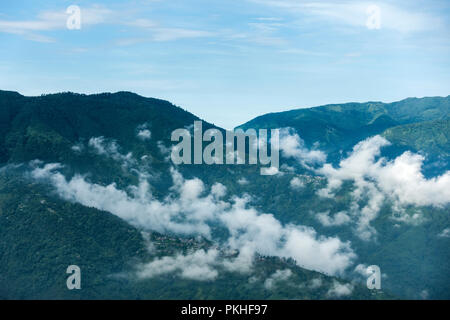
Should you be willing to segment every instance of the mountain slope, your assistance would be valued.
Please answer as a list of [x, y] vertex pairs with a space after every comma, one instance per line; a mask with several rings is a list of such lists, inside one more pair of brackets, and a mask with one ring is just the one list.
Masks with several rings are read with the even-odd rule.
[[[352, 286], [352, 293], [339, 298], [354, 299], [389, 299], [393, 296], [380, 292], [371, 292], [361, 285], [348, 283], [344, 280], [301, 268], [291, 261], [277, 258], [261, 257], [256, 260], [253, 272], [249, 274], [229, 273], [223, 272], [215, 281], [199, 281], [177, 278], [172, 274], [140, 279], [135, 276], [137, 264], [144, 263], [168, 256], [211, 248], [211, 243], [205, 240], [153, 233], [147, 236], [112, 214], [61, 200], [53, 195], [47, 185], [35, 184], [9, 171], [0, 173], [0, 291], [0, 298], [11, 299], [322, 299], [337, 298], [329, 293], [337, 283], [342, 286]], [[74, 264], [81, 268], [82, 290], [66, 290], [66, 267]], [[278, 270], [289, 270], [292, 274], [288, 282], [282, 279], [271, 287], [264, 286], [266, 280]]]
[[[0, 179], [0, 215], [4, 247], [1, 258], [3, 283], [8, 290], [0, 293], [3, 297], [142, 298], [331, 298], [328, 293], [336, 280], [348, 286], [352, 276], [340, 280], [307, 270], [281, 259], [264, 257], [256, 262], [257, 283], [251, 276], [222, 272], [215, 282], [203, 282], [181, 279], [172, 273], [143, 281], [110, 276], [122, 271], [130, 271], [137, 261], [149, 261], [177, 251], [186, 252], [192, 249], [192, 240], [171, 234], [152, 237], [160, 251], [156, 256], [149, 253], [146, 241], [140, 231], [107, 212], [76, 204], [77, 200], [64, 201], [50, 185], [26, 179], [26, 171], [19, 174], [11, 166], [21, 164], [19, 171], [29, 166], [29, 162], [39, 158], [45, 164], [57, 162], [64, 166], [57, 170], [68, 180], [79, 174], [89, 183], [112, 188], [131, 194], [144, 176], [151, 184], [153, 197], [163, 199], [170, 194], [173, 186], [167, 149], [172, 145], [169, 134], [176, 128], [190, 128], [197, 117], [164, 101], [140, 97], [131, 93], [84, 95], [68, 93], [35, 97], [24, 97], [16, 93], [2, 91], [0, 95], [0, 160], [7, 175]], [[422, 225], [413, 225], [393, 220], [393, 209], [386, 203], [373, 223], [379, 234], [377, 242], [362, 242], [351, 228], [344, 226], [327, 227], [318, 222], [317, 213], [345, 211], [351, 204], [352, 185], [347, 183], [333, 199], [323, 199], [316, 192], [325, 186], [327, 179], [306, 168], [287, 169], [274, 176], [261, 176], [257, 166], [183, 165], [176, 168], [186, 178], [200, 177], [207, 189], [219, 182], [228, 189], [227, 202], [235, 196], [248, 195], [249, 205], [261, 212], [269, 213], [286, 226], [294, 224], [314, 228], [318, 234], [349, 241], [357, 254], [356, 264], [377, 264], [387, 276], [382, 286], [400, 297], [420, 298], [422, 291], [427, 290], [430, 298], [447, 298], [450, 284], [447, 277], [449, 264], [448, 238], [435, 236], [449, 225], [448, 208], [407, 208], [406, 214], [412, 216], [420, 210], [427, 218]], [[296, 127], [309, 146], [318, 140], [332, 161], [343, 157], [339, 150], [347, 151], [363, 138], [382, 133], [394, 142], [394, 155], [404, 150], [426, 151], [437, 157], [445, 155], [447, 143], [441, 136], [448, 137], [448, 118], [448, 98], [409, 99], [393, 104], [376, 103], [335, 105], [262, 116], [244, 125], [250, 127]], [[63, 267], [70, 261], [54, 265], [55, 253], [70, 260], [83, 256], [86, 262], [95, 273], [92, 280], [96, 285], [83, 294], [66, 292]], [[269, 291], [263, 284], [272, 274], [289, 268], [296, 276], [293, 287], [282, 285]], [[373, 294], [357, 284], [349, 298], [377, 298], [390, 296]], [[309, 289], [310, 282], [320, 275], [325, 285], [318, 290]], [[132, 236], [120, 251], [116, 247], [128, 234]], [[139, 139], [140, 129], [150, 131], [146, 139]], [[295, 177], [301, 182], [298, 189], [290, 185]], [[213, 230], [226, 240], [226, 232], [218, 228]], [[74, 227], [57, 227], [59, 219]], [[58, 287], [44, 287], [48, 278]], [[199, 247], [206, 248], [211, 244], [203, 239]], [[31, 264], [28, 269], [21, 268], [22, 260]], [[20, 247], [7, 246], [17, 241]], [[37, 244], [27, 249], [25, 243]], [[204, 122], [205, 129], [214, 126]], [[281, 165], [290, 163], [281, 158]], [[15, 291], [20, 285], [27, 289]], [[52, 294], [45, 296], [43, 290]]]
[[120, 145], [128, 149], [137, 149], [141, 147], [135, 138], [137, 126], [148, 123], [154, 130], [154, 139], [167, 140], [172, 130], [191, 124], [199, 118], [165, 101], [143, 97], [127, 92], [120, 92], [113, 94], [86, 95], [67, 93], [34, 97], [26, 97], [8, 92], [0, 92], [0, 105], [1, 115], [0, 130], [1, 134], [0, 147], [6, 152], [2, 154], [4, 161], [22, 161], [34, 158], [51, 158], [56, 161], [63, 160], [73, 144], [82, 139], [88, 139], [92, 137], [104, 136], [116, 139]]
[[437, 154], [443, 157], [450, 157], [450, 118], [440, 120], [428, 121], [392, 127], [383, 132], [383, 135], [391, 142], [396, 145], [405, 146], [414, 151], [423, 151], [430, 154]]
[[[318, 197], [316, 192], [325, 186], [323, 177], [314, 172], [306, 170], [294, 160], [288, 164], [297, 166], [295, 173], [287, 172], [275, 182], [275, 186], [269, 191], [254, 187], [252, 191], [271, 195], [259, 201], [259, 207], [274, 213], [282, 221], [306, 224], [325, 234], [337, 234], [342, 239], [349, 240], [355, 246], [362, 261], [377, 264], [386, 272], [387, 277], [395, 280], [385, 282], [393, 292], [413, 298], [418, 298], [421, 291], [426, 292], [428, 297], [448, 299], [450, 284], [448, 273], [450, 253], [446, 248], [449, 240], [444, 231], [450, 226], [449, 206], [437, 207], [422, 207], [410, 206], [402, 211], [410, 219], [417, 214], [423, 217], [417, 224], [396, 220], [396, 209], [389, 203], [384, 203], [377, 211], [373, 224], [379, 235], [375, 244], [358, 240], [358, 233], [343, 225], [324, 226], [318, 219], [318, 214], [332, 216], [340, 212], [348, 212], [353, 207], [362, 208], [361, 204], [371, 198], [351, 201], [356, 182], [347, 181], [333, 199]], [[449, 121], [450, 111], [450, 97], [421, 99], [411, 98], [389, 104], [375, 103], [332, 105], [263, 115], [244, 124], [239, 128], [279, 128], [290, 127], [295, 128], [300, 137], [305, 140], [307, 146], [311, 146], [316, 142], [321, 143], [318, 149], [327, 151], [327, 161], [335, 168], [339, 167], [339, 162], [347, 157], [356, 143], [373, 135], [381, 135], [387, 138], [393, 145], [382, 148], [382, 156], [391, 161], [405, 151], [423, 154], [425, 158], [421, 172], [426, 178], [435, 179], [450, 169]], [[303, 187], [296, 189], [286, 187], [295, 178], [303, 182]], [[416, 173], [405, 172], [405, 178]]]
[[258, 117], [238, 127], [248, 129], [293, 127], [309, 146], [318, 141], [321, 148], [329, 152], [335, 152], [339, 150], [346, 150], [358, 142], [372, 135], [379, 134], [388, 129], [395, 126], [425, 121], [449, 119], [450, 114], [450, 96], [444, 98], [436, 97], [418, 99], [413, 97], [398, 102], [390, 103], [372, 102], [339, 104], [303, 109], [299, 109], [283, 112], [266, 114]]
[[[253, 272], [249, 274], [223, 271], [214, 281], [194, 281], [177, 276], [174, 272], [144, 279], [136, 278], [136, 266], [177, 254], [188, 254], [213, 247], [209, 240], [178, 236], [173, 234], [144, 233], [108, 212], [62, 199], [51, 185], [37, 181], [29, 175], [29, 162], [38, 159], [44, 163], [62, 163], [61, 172], [68, 178], [80, 173], [91, 182], [103, 186], [111, 185], [126, 190], [138, 183], [140, 171], [149, 173], [155, 197], [163, 198], [172, 186], [165, 148], [170, 146], [170, 134], [174, 129], [189, 127], [197, 117], [164, 101], [145, 98], [129, 93], [82, 95], [69, 93], [32, 97], [26, 97], [10, 92], [0, 92], [0, 158], [3, 166], [0, 172], [0, 279], [0, 298], [37, 299], [158, 299], [163, 298], [196, 299], [319, 299], [332, 298], [375, 299], [393, 297], [382, 292], [371, 292], [362, 285], [301, 268], [292, 261], [273, 257], [259, 257], [255, 262]], [[200, 177], [210, 183], [221, 181], [233, 190], [234, 178], [227, 169], [220, 166], [186, 166], [178, 169], [188, 176]], [[82, 291], [67, 291], [65, 269], [73, 263], [82, 268]], [[292, 272], [289, 281], [283, 280], [269, 289], [265, 284], [266, 280], [281, 270]], [[334, 286], [352, 287], [351, 293], [341, 297], [332, 294]], [[139, 128], [150, 131], [151, 139], [138, 139]], [[253, 174], [258, 170], [245, 167], [234, 170]], [[213, 126], [204, 122], [205, 129]]]

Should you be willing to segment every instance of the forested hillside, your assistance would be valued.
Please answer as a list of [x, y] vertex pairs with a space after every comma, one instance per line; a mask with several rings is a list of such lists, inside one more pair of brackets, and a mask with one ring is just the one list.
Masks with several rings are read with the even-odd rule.
[[[282, 147], [279, 173], [272, 176], [261, 176], [258, 165], [173, 165], [170, 160], [171, 132], [179, 128], [191, 129], [196, 116], [166, 101], [142, 97], [128, 92], [88, 95], [65, 93], [35, 97], [26, 97], [14, 92], [0, 91], [0, 294], [1, 298], [146, 299], [176, 298], [195, 299], [324, 299], [449, 298], [450, 238], [445, 231], [450, 225], [448, 204], [444, 201], [403, 201], [387, 196], [382, 181], [374, 187], [368, 182], [362, 186], [350, 176], [328, 197], [323, 196], [335, 174], [328, 166], [345, 169], [345, 159], [358, 156], [359, 149], [354, 146], [368, 138], [368, 150], [380, 151], [386, 160], [377, 164], [367, 160], [373, 171], [385, 177], [384, 169], [406, 151], [423, 154], [425, 179], [433, 179], [449, 170], [449, 98], [408, 99], [392, 104], [377, 103], [334, 105], [261, 116], [245, 124], [242, 128], [292, 128], [281, 141], [295, 141], [296, 153], [288, 153]], [[367, 290], [361, 270], [372, 264], [379, 265], [383, 274], [381, 291]], [[82, 290], [67, 291], [65, 269], [72, 264], [80, 265], [83, 275]], [[372, 214], [362, 230], [363, 213], [370, 209]], [[321, 160], [313, 165], [304, 162], [318, 153]], [[203, 121], [204, 130], [215, 126]], [[358, 189], [362, 196], [355, 200]], [[421, 162], [415, 157], [406, 160]], [[429, 184], [435, 180], [422, 180]]]

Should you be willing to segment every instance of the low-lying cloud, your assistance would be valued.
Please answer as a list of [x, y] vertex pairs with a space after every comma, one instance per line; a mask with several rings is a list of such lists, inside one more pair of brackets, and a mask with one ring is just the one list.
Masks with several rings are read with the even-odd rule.
[[319, 150], [311, 150], [306, 147], [304, 142], [296, 132], [291, 128], [284, 128], [280, 130], [279, 145], [280, 150], [283, 156], [287, 158], [294, 158], [305, 167], [309, 167], [309, 165], [317, 164], [321, 164], [325, 162], [327, 157], [325, 153]]
[[[93, 137], [88, 141], [88, 145], [96, 154], [109, 157], [121, 163], [124, 166], [134, 165], [135, 161], [131, 152], [123, 155], [120, 151], [120, 147], [115, 140], [107, 139], [102, 136], [98, 137]], [[83, 144], [79, 143], [71, 149], [78, 152], [82, 151]]]
[[179, 254], [175, 256], [167, 256], [153, 260], [152, 262], [144, 264], [140, 264], [135, 268], [137, 269], [136, 274], [139, 279], [151, 278], [165, 274], [172, 273], [177, 273], [180, 277], [188, 279], [202, 281], [215, 280], [219, 274], [216, 268], [219, 265], [218, 260], [218, 250], [212, 249], [207, 251], [203, 250], [199, 250], [186, 255]]
[[269, 290], [273, 289], [278, 283], [288, 280], [291, 276], [293, 272], [289, 269], [285, 269], [283, 270], [278, 270], [271, 275], [266, 279], [264, 283], [264, 287]]
[[[220, 241], [225, 248], [238, 250], [239, 254], [235, 259], [223, 262], [223, 266], [229, 270], [240, 272], [245, 272], [250, 269], [256, 252], [263, 255], [295, 259], [299, 265], [305, 268], [333, 274], [343, 273], [353, 262], [356, 257], [348, 242], [344, 242], [336, 237], [319, 236], [313, 228], [290, 224], [284, 225], [271, 214], [261, 213], [249, 206], [250, 196], [234, 196], [228, 202], [223, 199], [227, 192], [226, 187], [216, 182], [208, 191], [201, 179], [186, 179], [175, 169], [171, 169], [173, 184], [170, 194], [160, 201], [152, 195], [150, 184], [142, 174], [140, 183], [136, 186], [131, 186], [126, 190], [119, 190], [115, 184], [104, 186], [88, 182], [84, 176], [76, 175], [68, 180], [59, 171], [61, 164], [47, 164], [35, 167], [31, 176], [42, 181], [49, 181], [55, 188], [59, 196], [67, 200], [110, 212], [139, 228], [163, 233], [167, 232], [183, 235], [200, 235], [210, 239]], [[224, 227], [230, 235], [224, 240], [214, 239], [211, 229], [212, 225]], [[154, 266], [160, 262], [156, 262], [142, 269], [142, 275], [153, 275]], [[191, 257], [171, 257], [179, 262], [189, 262]], [[170, 269], [188, 277], [184, 269]], [[205, 259], [214, 253], [205, 252]], [[202, 265], [205, 269], [212, 266], [208, 264]], [[172, 260], [164, 259], [169, 265]], [[214, 273], [208, 273], [212, 279]], [[203, 253], [196, 254], [203, 257]]]
[[327, 295], [330, 297], [334, 297], [339, 298], [343, 297], [348, 296], [353, 292], [354, 287], [351, 283], [343, 284], [335, 280], [334, 281], [332, 287], [328, 290]]
[[[368, 240], [375, 236], [376, 231], [370, 224], [377, 216], [383, 204], [388, 200], [392, 203], [394, 211], [404, 214], [404, 208], [409, 205], [420, 206], [431, 206], [442, 208], [450, 203], [450, 170], [435, 178], [426, 179], [421, 171], [424, 159], [422, 155], [406, 152], [391, 161], [381, 156], [381, 148], [390, 145], [389, 141], [378, 135], [358, 143], [348, 157], [342, 160], [337, 168], [328, 163], [316, 171], [325, 176], [328, 180], [326, 188], [319, 190], [318, 194], [323, 197], [334, 197], [336, 191], [342, 187], [344, 181], [353, 181], [355, 189], [351, 193], [353, 201], [349, 210], [350, 214], [357, 217], [357, 229], [359, 236], [363, 239]], [[317, 218], [325, 225], [335, 225], [338, 221], [330, 220], [327, 215], [323, 214]], [[334, 217], [340, 221], [345, 218], [342, 214]], [[399, 220], [409, 221], [412, 217]], [[415, 216], [413, 220], [417, 222], [419, 217]]]

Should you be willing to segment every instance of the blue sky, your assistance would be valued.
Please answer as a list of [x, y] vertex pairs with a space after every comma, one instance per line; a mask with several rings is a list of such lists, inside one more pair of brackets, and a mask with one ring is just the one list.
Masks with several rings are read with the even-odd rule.
[[[67, 91], [86, 93], [127, 90], [146, 96], [166, 99], [217, 125], [231, 128], [264, 113], [325, 104], [355, 101], [393, 101], [412, 96], [450, 95], [450, 0], [425, 1], [409, 0], [388, 1], [240, 0], [200, 0], [66, 1], [60, 0], [48, 1], [16, 0], [0, 2], [0, 89], [13, 90], [26, 95]], [[81, 11], [81, 29], [71, 30], [65, 25], [69, 16], [65, 10], [71, 5], [78, 5]]]

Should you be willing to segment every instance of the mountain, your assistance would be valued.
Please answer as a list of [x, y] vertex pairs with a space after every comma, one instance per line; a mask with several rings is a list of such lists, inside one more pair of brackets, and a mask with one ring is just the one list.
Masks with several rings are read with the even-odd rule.
[[[268, 257], [258, 257], [252, 274], [223, 273], [213, 281], [200, 281], [177, 278], [171, 274], [149, 279], [138, 279], [124, 274], [135, 272], [134, 265], [182, 252], [186, 253], [202, 249], [206, 250], [212, 245], [207, 240], [152, 233], [147, 237], [126, 222], [109, 213], [59, 199], [41, 185], [33, 184], [3, 172], [0, 177], [0, 230], [1, 234], [0, 251], [0, 297], [4, 299], [320, 299], [329, 298], [328, 291], [337, 283], [348, 286], [347, 281], [298, 267], [292, 261]], [[66, 270], [69, 264], [77, 264], [82, 270], [82, 289], [70, 291], [66, 289]], [[269, 291], [264, 285], [264, 281], [252, 281], [252, 279], [267, 279], [278, 270], [293, 270], [289, 282], [282, 281]], [[343, 298], [362, 299], [385, 299], [393, 296], [380, 292], [373, 293], [357, 283], [351, 295]], [[155, 246], [149, 251], [148, 240]]]
[[406, 146], [407, 148], [417, 152], [422, 151], [432, 155], [439, 155], [443, 157], [450, 157], [450, 118], [441, 119], [397, 126], [395, 126], [385, 130], [382, 134], [384, 136], [395, 145]]
[[0, 148], [2, 148], [2, 162], [25, 161], [30, 159], [41, 158], [56, 161], [62, 161], [70, 157], [72, 145], [82, 140], [100, 136], [111, 137], [117, 140], [118, 144], [140, 154], [146, 146], [135, 139], [136, 129], [138, 125], [147, 123], [152, 125], [154, 139], [161, 140], [167, 140], [172, 130], [191, 124], [198, 118], [166, 101], [141, 97], [135, 94], [127, 92], [119, 92], [115, 94], [81, 95], [81, 94], [67, 93], [34, 97], [25, 97], [15, 93], [7, 92], [0, 92], [1, 119], [0, 128], [1, 135]]
[[[309, 146], [319, 142], [319, 147], [337, 158], [337, 153], [342, 150], [347, 151], [358, 142], [376, 134], [381, 134], [388, 129], [416, 123], [435, 121], [447, 121], [450, 117], [450, 96], [445, 97], [409, 98], [398, 102], [388, 103], [377, 102], [357, 103], [336, 104], [304, 109], [298, 109], [284, 112], [264, 114], [238, 127], [246, 130], [250, 128], [256, 129], [265, 128], [275, 128], [290, 127], [296, 130]], [[425, 146], [436, 137], [425, 135], [422, 139], [421, 146]], [[393, 137], [392, 130], [385, 133], [396, 142], [400, 142]], [[395, 129], [395, 133], [400, 134], [400, 129]], [[419, 128], [415, 127], [415, 131], [417, 134]], [[403, 143], [398, 144], [404, 146], [410, 146]], [[427, 134], [432, 134], [428, 129]]]
[[[259, 299], [327, 299], [331, 298], [372, 299], [393, 298], [390, 294], [381, 291], [371, 292], [362, 284], [303, 268], [291, 259], [257, 255], [251, 273], [232, 272], [225, 268], [227, 261], [233, 261], [236, 254], [216, 249], [216, 244], [205, 238], [180, 235], [171, 232], [161, 233], [141, 228], [118, 217], [110, 212], [70, 199], [64, 199], [48, 181], [41, 181], [33, 176], [39, 166], [54, 163], [60, 164], [59, 171], [66, 180], [82, 175], [94, 186], [127, 190], [138, 184], [145, 171], [153, 185], [153, 196], [163, 200], [173, 189], [166, 149], [171, 146], [170, 133], [177, 128], [189, 128], [197, 117], [165, 101], [143, 97], [127, 92], [91, 95], [65, 93], [32, 97], [26, 97], [14, 92], [0, 91], [0, 235], [0, 298], [11, 299]], [[214, 280], [200, 281], [177, 275], [175, 271], [147, 278], [137, 277], [138, 267], [174, 257], [181, 258], [219, 252], [215, 260], [224, 262]], [[202, 166], [179, 167], [185, 177], [201, 177], [209, 186], [215, 181], [223, 181], [233, 192], [237, 192], [234, 179], [222, 166]], [[82, 273], [82, 289], [70, 291], [66, 289], [66, 267], [73, 264], [80, 266]], [[256, 168], [236, 168], [237, 172], [256, 173]], [[203, 122], [204, 129], [213, 128], [211, 124]], [[339, 288], [345, 291], [342, 297]], [[142, 140], [138, 134], [143, 131]]]
[[[447, 206], [406, 206], [400, 218], [413, 217], [419, 213], [426, 218], [415, 224], [403, 222], [396, 217], [396, 208], [387, 199], [371, 222], [378, 235], [376, 240], [363, 241], [351, 224], [325, 226], [317, 217], [347, 211], [354, 206], [354, 184], [346, 182], [333, 198], [323, 198], [317, 193], [327, 186], [327, 177], [293, 159], [281, 158], [280, 175], [261, 176], [256, 165], [178, 165], [175, 171], [168, 157], [171, 131], [180, 128], [192, 129], [192, 124], [198, 117], [168, 102], [124, 92], [89, 95], [65, 93], [29, 98], [14, 92], [0, 91], [0, 288], [0, 298], [137, 299], [183, 298], [230, 299], [324, 299], [449, 298], [450, 284], [448, 280], [450, 255], [445, 229], [450, 226]], [[334, 167], [347, 155], [355, 144], [374, 135], [383, 135], [393, 144], [383, 149], [383, 154], [392, 159], [407, 150], [427, 154], [428, 175], [432, 177], [448, 169], [448, 139], [449, 97], [437, 98], [409, 99], [394, 103], [341, 104], [265, 115], [244, 124], [240, 128], [294, 128], [305, 142], [305, 147], [324, 151]], [[245, 240], [260, 231], [264, 236], [251, 243], [264, 249], [256, 255], [251, 273], [233, 271], [230, 266], [238, 267], [240, 252], [228, 252], [226, 247]], [[167, 223], [165, 214], [178, 214], [181, 221], [188, 214], [199, 214], [194, 219], [207, 219], [217, 208], [224, 209], [209, 226], [210, 236], [198, 236], [180, 231], [177, 218]], [[317, 248], [295, 260], [280, 253], [287, 236], [298, 234]], [[365, 286], [365, 279], [352, 271], [357, 265], [379, 265], [383, 274], [383, 291], [370, 291]], [[344, 273], [321, 271], [317, 264], [325, 256], [352, 260], [353, 264]], [[67, 291], [65, 270], [70, 263], [81, 265], [83, 290]], [[273, 233], [262, 233], [266, 225], [282, 231], [284, 238], [271, 250]], [[155, 266], [166, 272], [155, 271], [147, 278], [136, 277], [140, 267]], [[206, 280], [191, 280], [197, 266]], [[204, 227], [203, 220], [194, 220], [189, 228]], [[195, 265], [185, 270], [177, 265], [187, 261]], [[196, 265], [191, 258], [206, 259], [206, 265]], [[363, 206], [370, 198], [361, 197], [356, 204]], [[226, 195], [217, 200], [222, 191], [217, 182], [226, 188]], [[203, 121], [204, 130], [211, 128], [222, 129]], [[236, 219], [241, 223], [230, 229]], [[347, 244], [351, 245], [353, 253], [347, 251]], [[228, 221], [226, 216], [239, 213]]]
[[[347, 227], [335, 225], [325, 226], [318, 221], [317, 213], [329, 213], [326, 217], [341, 212], [346, 212], [353, 206], [359, 214], [362, 210], [370, 211], [370, 192], [365, 195], [369, 198], [356, 200], [352, 196], [355, 190], [360, 191], [353, 181], [348, 181], [334, 199], [318, 197], [316, 192], [325, 186], [322, 176], [305, 169], [295, 161], [287, 162], [290, 166], [299, 166], [295, 169], [302, 175], [286, 173], [278, 179], [275, 187], [262, 193], [272, 195], [259, 202], [259, 207], [272, 212], [282, 221], [307, 224], [324, 234], [338, 234], [341, 239], [349, 240], [355, 246], [362, 261], [369, 261], [380, 266], [393, 281], [388, 281], [389, 289], [398, 294], [412, 298], [419, 298], [422, 290], [428, 298], [449, 298], [450, 282], [448, 277], [450, 256], [449, 250], [445, 249], [449, 239], [444, 231], [450, 226], [448, 200], [445, 206], [419, 206], [411, 205], [401, 209], [400, 215], [411, 222], [400, 221], [395, 217], [399, 212], [393, 203], [385, 202], [370, 219], [378, 232], [378, 237], [375, 243], [358, 240], [358, 232], [351, 232]], [[422, 155], [424, 159], [418, 178], [422, 174], [431, 181], [441, 175], [447, 174], [450, 169], [450, 146], [449, 142], [450, 96], [445, 97], [411, 98], [392, 103], [375, 102], [339, 104], [262, 115], [238, 127], [245, 130], [251, 128], [293, 128], [305, 142], [305, 147], [327, 151], [327, 161], [335, 168], [340, 167], [341, 163], [355, 152], [354, 145], [376, 134], [386, 138], [392, 144], [381, 149], [385, 161], [393, 161], [406, 151]], [[288, 186], [294, 176], [304, 182], [304, 187], [297, 191], [281, 186]], [[418, 173], [405, 171], [404, 179], [409, 179]], [[423, 221], [415, 223], [412, 219], [416, 214], [421, 215]], [[367, 178], [365, 183], [371, 183], [367, 187], [372, 187], [371, 178]], [[442, 182], [443, 189], [448, 189], [448, 183]]]

